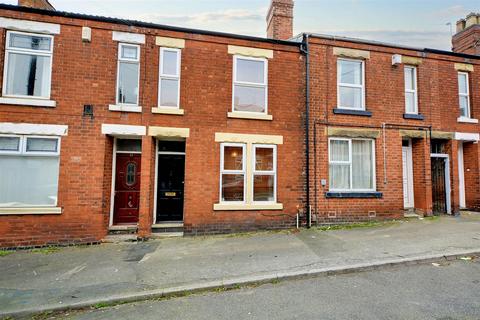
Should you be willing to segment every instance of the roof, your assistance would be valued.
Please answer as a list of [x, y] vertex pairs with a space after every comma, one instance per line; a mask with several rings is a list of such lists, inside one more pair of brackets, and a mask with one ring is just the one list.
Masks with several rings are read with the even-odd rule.
[[384, 47], [403, 49], [407, 50], [411, 50], [426, 53], [430, 53], [444, 55], [452, 56], [461, 58], [472, 59], [480, 59], [480, 56], [443, 50], [436, 49], [430, 48], [423, 48], [390, 43], [372, 40], [368, 40], [348, 37], [340, 36], [329, 35], [316, 33], [302, 33], [291, 39], [293, 41], [300, 41], [300, 39], [307, 35], [310, 37], [312, 37], [330, 40], [356, 43], [372, 45]]
[[302, 33], [288, 40], [282, 40], [258, 37], [236, 34], [181, 27], [172, 26], [154, 23], [145, 22], [134, 20], [129, 20], [117, 18], [67, 12], [63, 11], [53, 11], [41, 9], [17, 6], [15, 5], [0, 4], [0, 9], [39, 14], [52, 16], [88, 20], [144, 28], [149, 28], [188, 33], [215, 36], [228, 38], [278, 44], [294, 46], [300, 46], [304, 36], [307, 36], [325, 39], [365, 44], [393, 48], [412, 50], [420, 52], [437, 54], [469, 59], [480, 59], [480, 56], [429, 48], [422, 48], [389, 43], [377, 41], [315, 33]]
[[94, 15], [67, 12], [63, 11], [55, 11], [4, 4], [0, 4], [0, 10], [8, 10], [20, 12], [33, 13], [48, 16], [71, 18], [110, 23], [119, 25], [139, 27], [142, 28], [149, 28], [188, 33], [214, 36], [244, 40], [261, 42], [294, 46], [299, 46], [299, 43], [294, 41], [282, 40], [266, 38], [251, 36], [229, 33], [220, 32], [172, 26], [154, 23], [132, 20]]

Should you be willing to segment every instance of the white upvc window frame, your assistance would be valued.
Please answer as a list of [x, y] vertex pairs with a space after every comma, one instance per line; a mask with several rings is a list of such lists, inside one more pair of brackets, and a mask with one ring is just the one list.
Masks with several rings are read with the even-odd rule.
[[[128, 43], [124, 42], [120, 42], [118, 45], [117, 73], [117, 77], [116, 90], [115, 94], [116, 96], [116, 104], [119, 106], [130, 106], [134, 107], [139, 106], [140, 92], [140, 63], [141, 49], [140, 45], [136, 44]], [[120, 70], [120, 64], [122, 63], [138, 64], [139, 68], [138, 69], [137, 83], [138, 91], [137, 96], [137, 100], [135, 104], [127, 103], [123, 103], [119, 100]], [[137, 59], [122, 58], [122, 47], [133, 47], [137, 48]]]
[[[249, 114], [257, 114], [268, 115], [268, 59], [264, 58], [259, 58], [240, 55], [234, 55], [233, 58], [232, 96], [232, 112], [242, 114], [242, 113]], [[235, 86], [237, 85], [256, 88], [265, 88], [265, 98], [264, 105], [265, 103], [265, 108], [264, 112], [246, 111], [235, 110]], [[242, 60], [259, 61], [264, 63], [264, 80], [262, 84], [243, 81], [237, 81], [237, 60]]]
[[[19, 137], [19, 147], [17, 151], [12, 151], [0, 150], [0, 156], [11, 156], [34, 157], [51, 157], [60, 158], [61, 144], [61, 137], [57, 136], [36, 135], [32, 135], [0, 134], [0, 137]], [[34, 138], [51, 139], [57, 141], [57, 148], [56, 152], [40, 151], [27, 151], [27, 138]], [[0, 211], [12, 209], [12, 214], [18, 213], [19, 214], [25, 214], [20, 210], [30, 210], [29, 207], [23, 207], [0, 207]], [[56, 208], [58, 204], [58, 195], [59, 189], [57, 184], [57, 194], [55, 198], [55, 203], [52, 205], [34, 205], [34, 208]], [[59, 163], [57, 175], [57, 182], [60, 175], [60, 163]], [[24, 212], [29, 213], [30, 211]]]
[[[365, 81], [365, 60], [359, 59], [346, 58], [340, 57], [342, 58], [337, 58], [337, 108], [342, 109], [351, 110], [366, 111], [366, 96], [365, 91], [366, 93], [365, 86], [366, 88]], [[341, 69], [340, 65], [341, 61], [347, 61], [351, 62], [360, 63], [361, 67], [361, 74], [362, 84], [360, 85], [345, 83], [340, 82], [341, 78]], [[361, 102], [361, 108], [354, 108], [340, 105], [340, 87], [357, 88], [361, 88], [361, 95], [362, 93]]]
[[[360, 193], [365, 192], [376, 192], [376, 164], [375, 143], [375, 139], [365, 138], [348, 138], [336, 137], [332, 137], [328, 139], [328, 151], [329, 169], [331, 164], [349, 165], [350, 171], [350, 189], [329, 189], [329, 191], [336, 192], [350, 192], [354, 193], [356, 192]], [[372, 176], [373, 184], [373, 189], [353, 189], [353, 171], [352, 142], [353, 140], [372, 141], [372, 170], [373, 178]], [[331, 160], [331, 140], [344, 141], [348, 141], [349, 153], [349, 161], [335, 161]], [[329, 180], [333, 178], [330, 176]]]
[[[180, 109], [180, 99], [181, 77], [181, 60], [182, 50], [178, 48], [174, 48], [160, 47], [159, 64], [159, 72], [158, 95], [158, 100], [157, 102], [158, 108]], [[170, 106], [161, 106], [161, 91], [162, 91], [161, 87], [162, 79], [169, 80], [178, 80], [177, 101], [177, 106], [174, 107]], [[176, 75], [165, 74], [163, 68], [163, 57], [165, 51], [170, 52], [175, 52], [177, 55], [177, 68]]]
[[[246, 154], [247, 150], [247, 144], [243, 143], [221, 143], [220, 147], [221, 151], [220, 158], [220, 179], [219, 202], [222, 204], [245, 204], [247, 200], [247, 162], [246, 164], [247, 158]], [[228, 175], [243, 175], [243, 201], [223, 201], [223, 174]], [[225, 154], [224, 153], [225, 147], [238, 147], [242, 148], [242, 170], [232, 170], [224, 169], [225, 164], [224, 159]]]
[[[2, 89], [2, 96], [9, 98], [31, 99], [46, 100], [50, 100], [51, 94], [52, 73], [53, 63], [54, 36], [46, 34], [25, 32], [20, 31], [8, 30], [6, 34], [5, 50], [4, 65], [3, 84]], [[48, 82], [46, 85], [47, 91], [47, 95], [43, 96], [37, 96], [6, 94], [7, 90], [7, 80], [9, 60], [9, 54], [11, 53], [24, 54], [48, 57], [50, 58], [50, 67], [48, 71]], [[14, 47], [10, 47], [10, 39], [12, 34], [19, 34], [23, 35], [49, 38], [51, 42], [50, 50], [35, 50], [18, 48]]]
[[[257, 204], [272, 204], [277, 202], [277, 146], [269, 144], [253, 144], [252, 147], [253, 154], [252, 155], [252, 198], [252, 203]], [[254, 201], [255, 195], [255, 176], [274, 176], [273, 201]], [[272, 149], [273, 153], [273, 170], [267, 171], [256, 170], [256, 164], [257, 154], [256, 152], [257, 148], [264, 149]]]
[[[469, 74], [468, 72], [460, 71], [459, 71], [457, 75], [458, 90], [459, 98], [459, 109], [461, 106], [460, 100], [463, 96], [467, 98], [467, 115], [464, 116], [460, 115], [460, 118], [464, 118], [471, 119], [471, 110], [470, 95], [470, 91]], [[460, 90], [458, 78], [461, 76], [465, 76], [466, 86], [467, 92], [465, 93], [461, 93]]]
[[19, 140], [18, 150], [4, 150], [0, 149], [0, 155], [18, 155], [22, 154], [23, 148], [23, 140], [21, 135], [7, 134], [0, 134], [0, 138], [18, 138]]
[[[0, 155], [12, 155], [33, 156], [60, 156], [61, 141], [61, 137], [56, 136], [34, 135], [26, 135], [4, 134], [0, 134], [0, 137], [8, 137], [19, 138], [19, 147], [17, 151], [9, 150], [0, 150]], [[57, 148], [55, 152], [43, 151], [27, 151], [27, 140], [30, 138], [34, 138], [56, 140], [57, 142]]]
[[414, 111], [408, 111], [407, 108], [407, 94], [405, 94], [405, 113], [408, 114], [418, 114], [418, 91], [417, 70], [417, 66], [405, 65], [404, 68], [404, 82], [405, 80], [405, 76], [407, 69], [413, 70], [413, 85], [414, 89], [413, 90], [406, 87], [406, 81], [404, 84], [405, 89], [405, 93], [413, 93], [414, 95]]

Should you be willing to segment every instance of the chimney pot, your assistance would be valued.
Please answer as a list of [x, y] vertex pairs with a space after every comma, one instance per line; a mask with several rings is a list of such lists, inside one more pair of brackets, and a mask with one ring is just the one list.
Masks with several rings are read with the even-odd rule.
[[18, 6], [29, 7], [31, 8], [42, 9], [46, 10], [55, 11], [55, 8], [50, 4], [48, 0], [18, 0]]
[[292, 38], [293, 34], [293, 16], [294, 0], [272, 0], [267, 16], [267, 37], [270, 38], [282, 40], [286, 40]]

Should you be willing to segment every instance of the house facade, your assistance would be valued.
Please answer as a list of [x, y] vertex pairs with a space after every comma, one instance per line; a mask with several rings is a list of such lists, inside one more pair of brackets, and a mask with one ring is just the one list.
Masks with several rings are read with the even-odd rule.
[[200, 31], [36, 9], [27, 7], [2, 5], [0, 52], [3, 90], [0, 99], [0, 247], [97, 242], [111, 232], [131, 232], [140, 238], [159, 232], [181, 232], [190, 235], [293, 227], [302, 204], [304, 179], [300, 162], [304, 153], [302, 116], [304, 107], [303, 78], [303, 60], [298, 43]]
[[480, 56], [475, 56], [475, 43], [469, 40], [477, 35], [478, 14], [459, 22], [454, 40], [454, 52], [414, 48], [307, 33], [293, 38], [293, 0], [273, 0], [267, 15], [267, 39], [55, 11], [46, 0], [21, 0], [19, 6], [0, 5], [0, 80], [3, 89], [0, 98], [0, 248], [99, 242], [110, 234], [124, 233], [140, 239], [160, 235], [196, 235], [285, 228], [316, 223], [335, 223], [400, 218], [407, 214], [456, 214], [461, 208], [479, 208], [479, 80]]

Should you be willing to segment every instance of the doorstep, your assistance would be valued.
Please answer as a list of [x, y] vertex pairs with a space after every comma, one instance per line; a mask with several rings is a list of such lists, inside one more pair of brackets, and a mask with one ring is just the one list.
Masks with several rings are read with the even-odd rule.
[[181, 237], [184, 235], [183, 230], [184, 225], [182, 221], [170, 221], [168, 222], [163, 222], [152, 225], [152, 238], [177, 237]]

